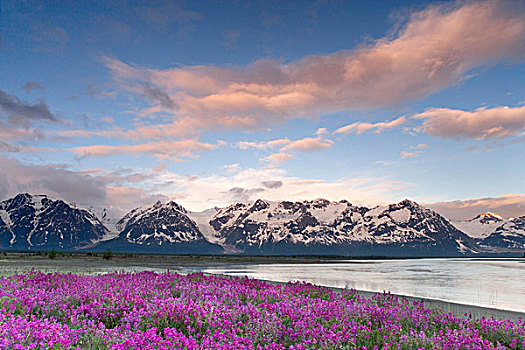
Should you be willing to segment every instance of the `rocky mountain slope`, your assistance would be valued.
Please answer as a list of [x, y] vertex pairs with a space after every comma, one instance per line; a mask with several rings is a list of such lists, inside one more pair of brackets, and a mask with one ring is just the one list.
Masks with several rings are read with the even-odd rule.
[[13, 198], [0, 202], [0, 247], [23, 250], [56, 249], [75, 249], [92, 244], [100, 239], [108, 232], [99, 219], [86, 210], [77, 208], [61, 200], [53, 200], [44, 195], [19, 194]]
[[216, 254], [220, 253], [295, 255], [311, 254], [360, 256], [457, 256], [525, 249], [525, 216], [508, 221], [493, 213], [482, 214], [471, 220], [451, 223], [439, 214], [407, 199], [395, 204], [370, 208], [354, 205], [345, 200], [336, 202], [322, 199], [295, 202], [258, 200], [252, 204], [236, 203], [224, 208], [214, 208], [198, 213], [189, 212], [178, 204], [172, 201], [165, 204], [158, 202], [150, 206], [134, 209], [119, 219], [109, 217], [106, 210], [80, 209], [74, 205], [42, 195], [21, 194], [0, 203], [0, 249], [64, 250], [87, 249], [102, 251]]
[[495, 229], [494, 232], [480, 242], [482, 246], [496, 248], [525, 250], [525, 216], [521, 216], [521, 217], [510, 219]]
[[454, 226], [471, 237], [480, 240], [484, 239], [493, 233], [499, 226], [503, 225], [506, 221], [504, 218], [497, 214], [490, 212], [485, 212], [487, 213], [482, 213], [473, 218], [469, 220], [455, 221], [450, 221]]
[[117, 222], [116, 227], [121, 231], [116, 238], [100, 243], [99, 248], [108, 249], [115, 251], [165, 252], [176, 253], [195, 253], [204, 254], [221, 253], [222, 249], [219, 245], [208, 242], [198, 228], [196, 223], [188, 217], [186, 209], [173, 201], [163, 204], [159, 201], [150, 207], [134, 209]]
[[210, 223], [224, 246], [237, 248], [246, 253], [281, 254], [300, 254], [306, 252], [313, 254], [427, 256], [472, 254], [479, 253], [480, 249], [472, 239], [454, 227], [445, 219], [436, 213], [408, 200], [382, 207], [370, 208], [355, 206], [346, 201], [332, 202], [322, 199], [312, 201], [294, 202], [271, 202], [259, 200], [252, 204], [236, 204], [222, 209], [211, 218]]

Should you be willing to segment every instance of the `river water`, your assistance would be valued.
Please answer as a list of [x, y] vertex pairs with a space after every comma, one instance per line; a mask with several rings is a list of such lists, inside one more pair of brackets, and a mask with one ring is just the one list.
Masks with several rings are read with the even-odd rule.
[[395, 294], [424, 298], [435, 299], [452, 302], [514, 311], [525, 312], [525, 259], [466, 259], [417, 259], [395, 260], [353, 260], [330, 263], [286, 264], [229, 264], [198, 267], [199, 271], [237, 276], [248, 276], [254, 278], [281, 282], [296, 281], [304, 281], [320, 285], [342, 288], [351, 288], [365, 291], [378, 292], [388, 291]]
[[521, 312], [525, 313], [525, 259], [410, 259], [388, 260], [342, 260], [319, 263], [272, 263], [272, 259], [260, 264], [255, 261], [240, 262], [230, 261], [226, 258], [202, 260], [183, 259], [179, 257], [152, 257], [116, 258], [108, 261], [94, 257], [75, 258], [71, 257], [52, 260], [45, 258], [30, 258], [0, 259], [0, 275], [26, 272], [34, 269], [49, 273], [53, 272], [91, 274], [98, 274], [116, 271], [128, 272], [151, 271], [162, 272], [171, 271], [183, 273], [198, 271], [235, 276], [248, 276], [254, 278], [280, 282], [303, 281], [325, 286], [375, 292], [389, 291], [394, 294], [423, 298], [436, 299], [445, 301]]

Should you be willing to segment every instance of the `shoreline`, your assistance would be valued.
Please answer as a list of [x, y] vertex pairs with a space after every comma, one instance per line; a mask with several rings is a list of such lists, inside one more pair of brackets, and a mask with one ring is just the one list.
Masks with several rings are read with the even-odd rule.
[[[345, 260], [341, 259], [310, 259], [303, 257], [288, 257], [274, 260], [269, 257], [229, 257], [221, 259], [217, 257], [182, 256], [136, 256], [130, 257], [116, 255], [110, 260], [105, 260], [100, 257], [92, 256], [78, 256], [58, 257], [54, 259], [36, 255], [0, 257], [0, 275], [9, 271], [16, 273], [31, 268], [45, 272], [61, 271], [65, 273], [69, 271], [75, 273], [104, 273], [109, 271], [132, 270], [140, 271], [149, 270], [158, 272], [162, 270], [183, 273], [200, 272], [199, 267], [209, 265], [228, 263], [255, 263], [259, 264], [272, 263], [339, 263]], [[413, 301], [423, 301], [426, 308], [439, 310], [443, 312], [451, 312], [454, 316], [462, 317], [466, 314], [471, 314], [473, 318], [482, 318], [480, 317], [517, 321], [521, 318], [525, 321], [525, 312], [448, 301], [444, 300], [390, 293], [393, 296]], [[362, 297], [369, 298], [381, 292], [377, 292], [362, 290], [356, 290]], [[258, 278], [253, 278], [267, 283], [277, 285], [282, 285], [287, 283]], [[344, 288], [315, 284], [340, 293]], [[204, 272], [205, 274], [229, 277], [236, 277], [233, 275]], [[345, 262], [352, 263], [361, 263], [353, 259]]]
[[[438, 310], [442, 312], [451, 313], [455, 316], [460, 317], [465, 317], [465, 314], [470, 314], [473, 319], [486, 318], [491, 318], [499, 320], [505, 320], [509, 319], [515, 322], [521, 320], [519, 319], [525, 320], [525, 312], [486, 307], [475, 305], [458, 303], [437, 299], [416, 297], [391, 293], [386, 292], [389, 294], [400, 299], [404, 298], [411, 301], [424, 301], [424, 307], [429, 309]], [[380, 292], [376, 292], [360, 290], [355, 290], [358, 294], [366, 298], [370, 298], [377, 294], [383, 294]], [[343, 288], [333, 287], [315, 284], [339, 293], [343, 290]], [[261, 281], [276, 285], [281, 284], [283, 285], [287, 283], [267, 280], [259, 280]]]
[[[475, 305], [458, 303], [437, 299], [417, 297], [386, 292], [387, 294], [400, 299], [404, 298], [410, 301], [423, 301], [425, 308], [434, 310], [446, 313], [450, 313], [457, 317], [464, 318], [466, 314], [470, 314], [473, 319], [488, 318], [492, 318], [498, 320], [510, 320], [514, 322], [521, 320], [525, 321], [525, 312], [493, 308]], [[384, 294], [381, 292], [374, 292], [354, 289], [359, 295], [368, 299], [372, 298], [375, 294]], [[248, 278], [274, 285], [285, 285], [290, 282], [285, 282], [249, 277]], [[302, 281], [317, 286], [329, 289], [337, 293], [341, 293], [345, 288], [333, 287]], [[224, 277], [242, 277], [238, 276], [224, 274], [203, 272], [204, 275]], [[185, 270], [190, 273], [199, 271]]]

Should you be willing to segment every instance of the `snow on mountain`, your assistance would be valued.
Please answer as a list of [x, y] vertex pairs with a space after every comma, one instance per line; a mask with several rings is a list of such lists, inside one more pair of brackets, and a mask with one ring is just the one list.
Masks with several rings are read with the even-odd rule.
[[190, 219], [194, 221], [200, 231], [207, 241], [218, 244], [222, 243], [223, 240], [221, 239], [220, 234], [216, 231], [214, 229], [209, 223], [212, 217], [217, 214], [220, 209], [216, 207], [200, 212], [188, 212], [187, 214]]
[[513, 250], [517, 249], [521, 250], [525, 249], [525, 216], [521, 216], [521, 217], [510, 219], [499, 227], [481, 242], [482, 245], [487, 246]]
[[525, 216], [508, 220], [488, 211], [470, 220], [451, 223], [437, 213], [409, 200], [389, 205], [370, 208], [354, 205], [347, 201], [330, 201], [323, 199], [308, 201], [268, 201], [260, 199], [252, 203], [236, 203], [224, 208], [214, 208], [201, 212], [190, 212], [173, 201], [164, 204], [159, 201], [153, 205], [134, 209], [118, 220], [106, 210], [90, 207], [86, 210], [60, 200], [53, 200], [44, 195], [21, 194], [0, 203], [0, 247], [8, 249], [79, 249], [181, 253], [304, 254], [416, 256], [448, 256], [480, 253], [484, 248], [486, 252], [508, 251], [525, 248]]
[[202, 253], [223, 252], [221, 247], [208, 241], [199, 229], [197, 225], [188, 215], [187, 210], [175, 202], [171, 201], [165, 204], [159, 201], [149, 207], [142, 207], [134, 209], [117, 222], [116, 226], [121, 230], [116, 238], [100, 243], [100, 247], [105, 247], [125, 251], [129, 250], [136, 251], [162, 251], [169, 250], [174, 253], [179, 252], [195, 252]]
[[117, 237], [120, 232], [122, 231], [123, 227], [119, 222], [121, 219], [113, 213], [112, 213], [106, 208], [99, 208], [92, 206], [86, 209], [101, 222], [105, 228], [105, 235], [101, 237], [98, 241], [94, 242], [95, 243], [112, 239]]
[[291, 202], [274, 202], [259, 200], [252, 204], [238, 203], [219, 210], [210, 222], [215, 232], [219, 232], [223, 243], [250, 253], [310, 253], [367, 254], [382, 251], [386, 254], [403, 254], [404, 248], [407, 254], [412, 254], [419, 249], [422, 254], [445, 254], [474, 253], [479, 251], [477, 245], [467, 236], [455, 228], [445, 219], [433, 211], [426, 209], [411, 201], [406, 200], [399, 203], [381, 207], [369, 208], [355, 206], [347, 201], [333, 202], [323, 199], [317, 199], [313, 201]]
[[104, 236], [106, 229], [94, 215], [86, 210], [77, 208], [61, 200], [51, 199], [44, 195], [20, 194], [12, 198], [0, 202], [0, 246], [4, 248], [21, 249], [72, 249], [92, 244]]
[[459, 221], [452, 221], [452, 224], [457, 228], [465, 233], [471, 237], [477, 239], [484, 239], [492, 234], [495, 230], [506, 222], [504, 218], [497, 214], [490, 212], [485, 212], [487, 213], [482, 213], [473, 218], [474, 219]]

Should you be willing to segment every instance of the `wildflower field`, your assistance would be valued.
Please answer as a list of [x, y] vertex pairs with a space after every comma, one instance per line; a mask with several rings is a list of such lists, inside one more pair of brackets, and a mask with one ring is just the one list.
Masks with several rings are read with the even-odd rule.
[[525, 348], [525, 321], [517, 322], [462, 318], [424, 308], [422, 303], [398, 299], [388, 294], [379, 294], [367, 300], [349, 289], [337, 294], [329, 289], [302, 283], [292, 283], [277, 286], [247, 278], [231, 278], [196, 274], [182, 275], [174, 273], [115, 273], [102, 275], [48, 274], [33, 271], [29, 273], [0, 277], [0, 349], [521, 349]]

